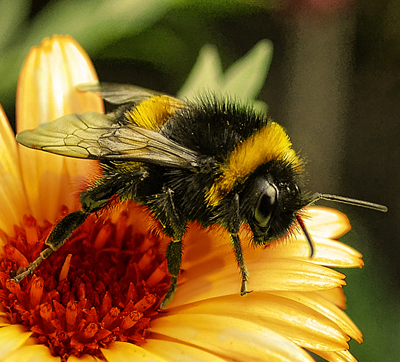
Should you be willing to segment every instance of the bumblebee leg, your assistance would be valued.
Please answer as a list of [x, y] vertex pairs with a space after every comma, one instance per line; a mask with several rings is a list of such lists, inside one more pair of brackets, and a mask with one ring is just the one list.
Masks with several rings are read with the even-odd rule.
[[162, 309], [172, 302], [175, 293], [177, 289], [177, 281], [181, 266], [182, 244], [182, 240], [173, 240], [168, 244], [166, 254], [167, 261], [168, 267], [168, 271], [171, 277], [170, 286], [163, 300], [160, 305], [160, 309]]
[[67, 215], [57, 224], [55, 226], [46, 241], [46, 244], [50, 246], [43, 250], [37, 258], [30, 264], [27, 267], [17, 271], [17, 275], [12, 278], [12, 280], [18, 283], [31, 273], [40, 265], [42, 261], [48, 258], [51, 254], [62, 246], [71, 235], [73, 231], [79, 227], [85, 220], [89, 214], [82, 211], [83, 210], [78, 210]]
[[167, 245], [166, 256], [168, 267], [168, 271], [171, 277], [170, 286], [163, 300], [160, 305], [161, 309], [165, 308], [172, 301], [177, 288], [177, 280], [181, 267], [182, 245], [182, 237], [185, 229], [185, 225], [181, 220], [177, 212], [173, 199], [173, 191], [169, 188], [164, 191], [164, 201], [165, 199], [164, 209], [167, 213], [169, 228], [173, 238], [173, 240]]
[[239, 267], [242, 279], [241, 287], [240, 292], [241, 296], [246, 296], [249, 292], [247, 289], [247, 285], [249, 274], [249, 273], [245, 264], [240, 240], [238, 234], [232, 234], [231, 232], [230, 237], [230, 241], [235, 253], [235, 257]]

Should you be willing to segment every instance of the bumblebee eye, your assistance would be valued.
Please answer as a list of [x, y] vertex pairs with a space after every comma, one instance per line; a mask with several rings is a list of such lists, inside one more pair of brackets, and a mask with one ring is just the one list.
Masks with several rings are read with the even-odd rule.
[[276, 208], [277, 199], [278, 195], [278, 191], [275, 185], [266, 181], [262, 187], [263, 189], [256, 204], [254, 213], [254, 217], [256, 221], [260, 227], [267, 227], [273, 212]]

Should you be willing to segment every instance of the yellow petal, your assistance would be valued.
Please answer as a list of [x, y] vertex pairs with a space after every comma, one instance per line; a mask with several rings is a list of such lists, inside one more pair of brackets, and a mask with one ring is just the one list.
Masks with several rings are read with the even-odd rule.
[[215, 354], [236, 361], [263, 361], [278, 362], [314, 361], [303, 349], [298, 347], [287, 339], [271, 330], [263, 327], [258, 324], [228, 316], [221, 316], [198, 314], [193, 314], [189, 315], [183, 314], [171, 314], [153, 321], [150, 330], [161, 338], [169, 338], [198, 347]]
[[[103, 106], [100, 97], [96, 94], [80, 92], [74, 88], [76, 84], [98, 80], [90, 59], [76, 41], [69, 37], [56, 36], [49, 39], [45, 39], [39, 47], [32, 48], [24, 64], [20, 74], [17, 92], [17, 127], [18, 131], [35, 128], [40, 124], [51, 121], [65, 114], [72, 113], [82, 113], [89, 110], [103, 112]], [[20, 154], [22, 174], [33, 216], [40, 221], [47, 219], [53, 222], [59, 214], [60, 205], [66, 205], [71, 209], [76, 209], [79, 204], [76, 192], [85, 182], [85, 177], [80, 176], [95, 174], [97, 167], [96, 161], [70, 159], [30, 149], [20, 146]]]
[[0, 192], [0, 229], [9, 235], [13, 233], [13, 224], [18, 225], [22, 215], [28, 211], [28, 205], [22, 180], [19, 162], [19, 155], [13, 133], [3, 109], [0, 104], [0, 181], [1, 185]]
[[61, 362], [61, 358], [52, 356], [50, 351], [48, 347], [38, 344], [33, 345], [24, 346], [18, 349], [12, 353], [4, 360], [1, 362], [38, 362], [36, 361], [45, 362]]
[[122, 342], [114, 342], [108, 346], [108, 348], [101, 350], [103, 354], [108, 362], [116, 362], [129, 361], [146, 362], [150, 361], [155, 362], [167, 362], [168, 360], [149, 351], [144, 348], [130, 343]]
[[87, 354], [80, 357], [79, 358], [74, 356], [70, 356], [67, 361], [68, 362], [100, 362], [104, 361], [94, 356], [88, 355]]
[[337, 210], [331, 208], [325, 207], [307, 207], [304, 213], [304, 221], [309, 232], [314, 236], [318, 236], [337, 239], [338, 238], [350, 230], [351, 228], [349, 221], [346, 215]]
[[272, 259], [263, 264], [256, 261], [252, 261], [247, 265], [250, 271], [251, 285], [251, 289], [263, 291], [274, 290], [301, 291], [311, 291], [334, 288], [340, 286], [345, 285], [344, 279], [345, 275], [332, 269], [306, 262], [281, 259]]
[[305, 235], [296, 235], [285, 241], [285, 240], [277, 242], [264, 250], [270, 258], [278, 258], [299, 259], [326, 266], [345, 267], [363, 267], [362, 255], [359, 252], [345, 244], [338, 241], [323, 237], [313, 235], [313, 239], [315, 246], [315, 255], [310, 259], [310, 251], [308, 243], [304, 236]]
[[[349, 347], [346, 342], [349, 338], [334, 322], [316, 310], [296, 301], [276, 295], [265, 293], [259, 293], [253, 292], [244, 298], [238, 295], [216, 298], [171, 309], [169, 314], [195, 316], [206, 316], [210, 315], [214, 317], [214, 324], [220, 324], [219, 317], [224, 316], [233, 316], [238, 319], [250, 322], [272, 330], [289, 339], [302, 347], [328, 351], [345, 349]], [[160, 319], [165, 318], [162, 315]]]
[[146, 345], [144, 347], [146, 350], [162, 357], [167, 361], [180, 362], [222, 362], [227, 361], [219, 357], [212, 352], [207, 352], [201, 349], [191, 346], [173, 341], [168, 341], [160, 339], [147, 339]]
[[27, 341], [31, 334], [31, 332], [26, 332], [24, 328], [20, 325], [11, 325], [0, 328], [0, 359], [3, 358], [14, 351], [19, 348]]
[[[310, 218], [305, 221], [316, 243], [316, 256], [310, 260], [309, 256], [310, 250], [307, 242], [302, 234], [291, 236], [284, 240], [271, 243], [267, 248], [253, 247], [248, 246], [252, 235], [244, 231], [241, 235], [243, 250], [246, 264], [253, 259], [266, 264], [269, 259], [279, 258], [292, 259], [298, 259], [328, 266], [340, 266], [347, 267], [362, 266], [361, 254], [344, 244], [332, 239], [346, 232], [349, 227], [348, 219], [341, 213], [329, 208], [313, 207], [306, 210]], [[184, 270], [198, 270], [202, 272], [206, 269], [220, 269], [235, 262], [233, 253], [230, 245], [228, 233], [222, 229], [202, 230], [196, 225], [192, 224], [183, 239], [185, 247], [184, 256]]]
[[[11, 325], [8, 317], [8, 314], [3, 312], [0, 312], [0, 327], [8, 326]], [[3, 307], [0, 308], [2, 311], [3, 309]]]
[[[345, 275], [329, 268], [324, 267], [306, 262], [282, 259], [266, 259], [265, 262], [262, 260], [251, 260], [246, 264], [250, 273], [249, 282], [249, 289], [255, 291], [315, 291], [334, 288], [345, 285], [344, 279]], [[192, 302], [224, 295], [239, 294], [240, 284], [240, 277], [237, 267], [233, 261], [227, 266], [222, 266], [219, 269], [205, 265], [198, 269], [192, 268], [183, 271], [182, 278], [190, 281], [179, 286], [173, 301], [170, 306], [176, 306]]]
[[346, 300], [345, 296], [341, 287], [331, 289], [319, 291], [315, 292], [325, 299], [332, 303], [343, 310], [346, 308]]
[[359, 267], [361, 268], [364, 264], [361, 253], [347, 245], [337, 241], [319, 237], [313, 237], [316, 245], [316, 255], [309, 261], [316, 263], [327, 266], [336, 267], [348, 268], [349, 267]]
[[293, 300], [306, 306], [313, 309], [331, 320], [342, 330], [348, 335], [355, 340], [360, 343], [362, 342], [362, 333], [358, 328], [344, 312], [336, 306], [321, 296], [317, 293], [311, 292], [273, 292], [272, 294], [276, 295]]
[[357, 362], [357, 359], [347, 350], [344, 350], [340, 351], [327, 352], [323, 351], [311, 351], [313, 352], [326, 360], [330, 362]]

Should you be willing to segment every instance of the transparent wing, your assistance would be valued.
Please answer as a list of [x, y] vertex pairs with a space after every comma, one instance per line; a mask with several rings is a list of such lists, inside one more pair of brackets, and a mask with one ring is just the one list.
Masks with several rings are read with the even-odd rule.
[[51, 122], [43, 124], [31, 131], [24, 131], [17, 134], [16, 139], [19, 143], [27, 147], [70, 157], [103, 160], [121, 160], [153, 163], [166, 166], [191, 169], [196, 167], [199, 154], [195, 152], [169, 140], [157, 132], [136, 126], [129, 123], [119, 123], [113, 116], [94, 112], [86, 112], [82, 114], [70, 114], [57, 119]]
[[97, 93], [101, 93], [102, 97], [108, 102], [114, 104], [123, 104], [131, 102], [138, 103], [142, 101], [150, 98], [153, 96], [163, 94], [158, 92], [136, 86], [128, 84], [103, 83], [95, 82], [90, 83], [84, 83], [77, 85], [77, 88], [82, 91]]

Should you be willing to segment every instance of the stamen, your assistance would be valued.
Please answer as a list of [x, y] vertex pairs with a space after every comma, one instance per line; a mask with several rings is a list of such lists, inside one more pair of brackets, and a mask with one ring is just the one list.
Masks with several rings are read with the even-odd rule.
[[104, 322], [104, 327], [108, 329], [113, 329], [111, 328], [113, 324], [117, 319], [120, 313], [119, 308], [115, 307], [116, 308], [111, 308], [110, 310], [105, 316], [102, 320], [103, 324]]
[[134, 326], [140, 319], [143, 315], [144, 314], [136, 310], [134, 310], [127, 316], [124, 318], [122, 323], [121, 324], [121, 329], [124, 330], [128, 329]]
[[91, 323], [86, 327], [85, 328], [83, 332], [83, 336], [85, 339], [89, 339], [93, 337], [98, 332], [99, 328], [97, 324], [95, 323]]
[[35, 277], [32, 282], [31, 288], [30, 291], [30, 306], [33, 310], [34, 309], [38, 306], [41, 300], [43, 292], [44, 282], [42, 278], [37, 278]]
[[151, 294], [147, 294], [144, 298], [142, 298], [139, 302], [134, 305], [134, 308], [138, 310], [143, 312], [149, 308], [156, 302], [157, 298], [155, 295]]
[[145, 343], [145, 334], [150, 322], [158, 313], [158, 304], [168, 288], [169, 277], [159, 238], [153, 235], [135, 234], [132, 212], [128, 205], [129, 212], [123, 210], [116, 219], [116, 223], [111, 222], [111, 218], [90, 216], [73, 234], [69, 241], [36, 269], [33, 276], [28, 276], [18, 284], [10, 279], [9, 273], [26, 266], [46, 247], [44, 243], [53, 226], [46, 221], [43, 226], [38, 226], [34, 218], [24, 217], [24, 228], [15, 227], [16, 236], [12, 238], [2, 234], [7, 240], [8, 244], [4, 246], [4, 255], [0, 262], [0, 304], [11, 323], [23, 324], [30, 331], [37, 342], [47, 345], [54, 356], [60, 356], [64, 362], [72, 355], [78, 358], [87, 353], [101, 359], [105, 359], [100, 350], [113, 341], [126, 341], [139, 344]]
[[40, 305], [40, 310], [39, 308], [41, 318], [46, 322], [46, 325], [51, 323], [52, 309], [51, 304], [47, 302]]
[[73, 330], [75, 325], [78, 312], [77, 311], [77, 303], [74, 301], [70, 301], [72, 302], [68, 302], [66, 310], [66, 318], [68, 332]]
[[112, 226], [109, 222], [108, 224], [104, 225], [98, 234], [95, 240], [94, 245], [95, 249], [99, 250], [103, 248], [109, 239], [113, 230], [112, 231]]
[[17, 249], [13, 246], [9, 244], [8, 244], [4, 246], [4, 251], [7, 258], [15, 261], [18, 266], [23, 267], [28, 266], [29, 262], [25, 256]]
[[59, 277], [59, 282], [67, 278], [70, 266], [70, 262], [72, 257], [72, 254], [68, 254], [62, 267]]

